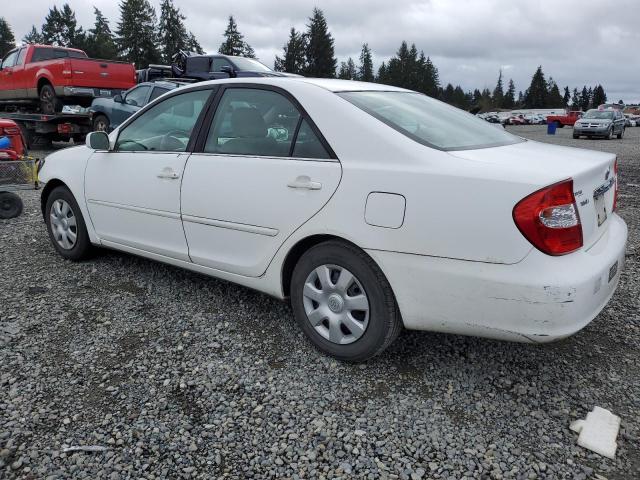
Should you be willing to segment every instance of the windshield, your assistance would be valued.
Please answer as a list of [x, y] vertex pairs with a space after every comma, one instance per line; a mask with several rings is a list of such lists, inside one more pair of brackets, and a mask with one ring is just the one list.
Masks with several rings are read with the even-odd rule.
[[360, 91], [358, 92], [340, 92], [338, 95], [408, 137], [422, 144], [441, 150], [464, 150], [507, 145], [526, 141], [468, 113], [422, 94], [411, 92]]
[[245, 71], [271, 72], [272, 70], [263, 64], [256, 60], [250, 59], [243, 57], [232, 57], [232, 60], [238, 70]]
[[613, 119], [613, 113], [614, 112], [610, 111], [589, 110], [583, 117], [583, 118], [592, 119]]

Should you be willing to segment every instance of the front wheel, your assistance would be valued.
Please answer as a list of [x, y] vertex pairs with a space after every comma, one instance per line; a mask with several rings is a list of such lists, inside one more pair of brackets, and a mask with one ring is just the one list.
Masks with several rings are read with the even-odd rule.
[[74, 197], [66, 187], [61, 186], [55, 188], [50, 194], [47, 199], [45, 211], [45, 220], [49, 236], [53, 246], [63, 258], [74, 261], [78, 261], [88, 257], [91, 251], [91, 245], [83, 217], [79, 207]]
[[300, 258], [293, 272], [291, 283], [291, 302], [296, 321], [307, 336], [318, 349], [341, 360], [352, 362], [362, 362], [379, 354], [393, 342], [399, 333], [402, 323], [392, 290], [382, 271], [366, 253], [352, 245], [337, 241], [329, 241], [313, 247]]
[[97, 114], [93, 120], [93, 131], [99, 131], [108, 132], [110, 123], [108, 119], [105, 115], [101, 114]]
[[617, 134], [617, 139], [622, 139], [624, 135], [625, 131], [625, 128], [621, 128], [623, 129]]
[[606, 136], [607, 141], [608, 140], [611, 140], [613, 137], [613, 127], [610, 127]]

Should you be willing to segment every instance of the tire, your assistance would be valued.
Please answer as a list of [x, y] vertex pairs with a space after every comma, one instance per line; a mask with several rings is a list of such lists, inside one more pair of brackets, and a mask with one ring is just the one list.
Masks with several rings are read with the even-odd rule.
[[0, 219], [8, 219], [15, 218], [21, 215], [23, 208], [23, 202], [19, 196], [13, 193], [9, 192], [0, 192]]
[[608, 140], [611, 140], [613, 137], [613, 125], [609, 130], [605, 138]]
[[558, 121], [553, 122], [556, 124], [556, 128], [563, 128], [564, 126], [563, 124]]
[[40, 108], [43, 114], [50, 115], [61, 112], [63, 107], [62, 102], [57, 97], [53, 88], [50, 84], [44, 84], [41, 88], [39, 93], [40, 103]]
[[624, 126], [621, 131], [617, 135], [617, 139], [622, 139], [624, 135], [625, 130]]
[[[74, 197], [66, 187], [60, 186], [52, 190], [47, 198], [45, 210], [45, 220], [49, 237], [53, 246], [63, 258], [74, 261], [78, 261], [89, 257], [92, 247], [81, 211]], [[71, 223], [71, 218], [75, 218], [75, 226]], [[76, 241], [72, 241], [74, 235]]]
[[575, 134], [573, 134], [573, 139], [579, 139], [580, 137], [579, 135]]
[[94, 117], [92, 127], [93, 125], [93, 131], [103, 131], [108, 133], [110, 124], [109, 120], [107, 116], [102, 114], [99, 114]]
[[[366, 253], [354, 246], [338, 241], [329, 241], [314, 246], [301, 257], [294, 269], [291, 281], [291, 304], [297, 323], [316, 348], [329, 355], [346, 362], [363, 362], [381, 353], [397, 338], [402, 326], [401, 318], [391, 287], [381, 270]], [[363, 306], [362, 311], [357, 308], [349, 309], [349, 303], [356, 307]], [[350, 273], [354, 278], [347, 281]], [[340, 287], [343, 280], [346, 288]]]

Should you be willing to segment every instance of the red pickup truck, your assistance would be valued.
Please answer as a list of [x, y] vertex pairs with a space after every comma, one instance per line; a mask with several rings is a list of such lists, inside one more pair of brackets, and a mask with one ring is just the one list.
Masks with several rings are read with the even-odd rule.
[[584, 112], [580, 111], [570, 111], [563, 115], [551, 115], [547, 116], [547, 123], [555, 123], [557, 128], [561, 128], [566, 125], [573, 126], [577, 120], [578, 120], [583, 116]]
[[64, 104], [89, 107], [94, 97], [104, 96], [110, 97], [130, 88], [136, 83], [136, 74], [134, 65], [129, 63], [91, 59], [82, 50], [42, 45], [26, 45], [12, 50], [4, 57], [0, 66], [0, 103], [7, 105], [26, 104], [39, 104], [41, 113], [53, 114], [61, 111]]

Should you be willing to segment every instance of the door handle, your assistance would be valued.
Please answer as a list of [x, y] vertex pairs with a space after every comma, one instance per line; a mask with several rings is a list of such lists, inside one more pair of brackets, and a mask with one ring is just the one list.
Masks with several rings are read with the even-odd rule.
[[162, 172], [157, 175], [157, 178], [164, 179], [177, 179], [181, 176], [170, 168], [166, 168], [162, 170]]
[[288, 183], [287, 186], [290, 188], [298, 189], [319, 190], [322, 188], [322, 184], [318, 182], [313, 181], [307, 176], [299, 176], [293, 181]]

